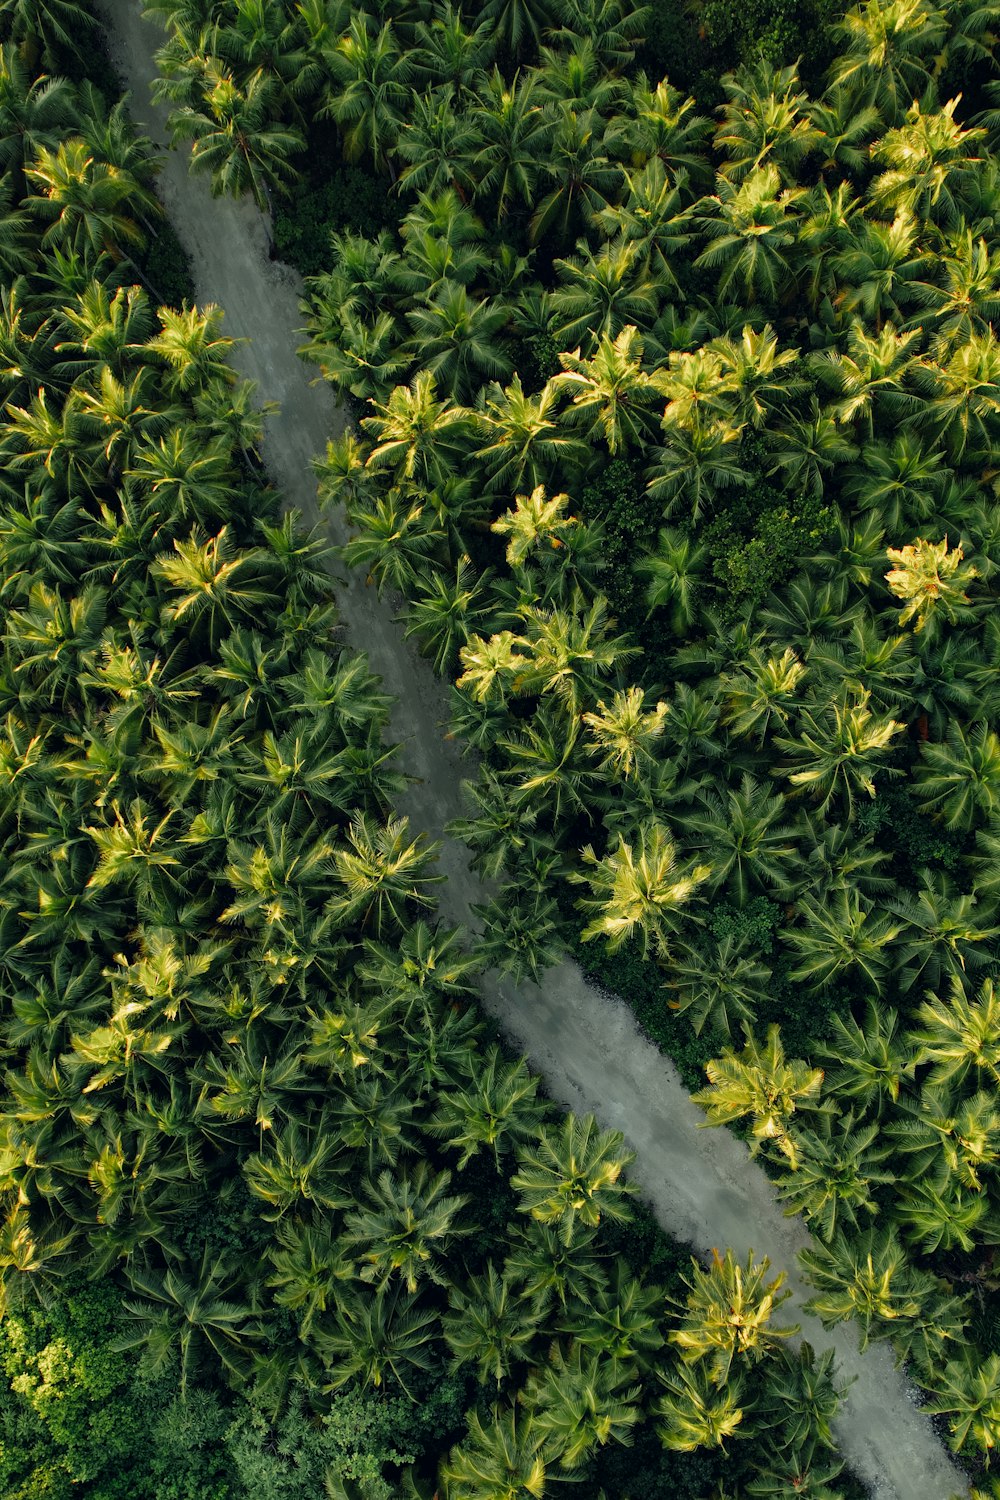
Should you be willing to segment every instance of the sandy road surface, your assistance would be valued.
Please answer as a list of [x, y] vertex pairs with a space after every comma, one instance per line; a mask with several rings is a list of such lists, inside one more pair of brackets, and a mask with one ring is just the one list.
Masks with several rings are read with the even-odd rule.
[[[949, 1500], [967, 1490], [884, 1345], [860, 1354], [853, 1328], [829, 1334], [800, 1311], [807, 1292], [796, 1273], [795, 1252], [809, 1240], [801, 1221], [784, 1218], [765, 1175], [728, 1131], [698, 1129], [702, 1117], [668, 1061], [642, 1036], [625, 1004], [588, 986], [577, 966], [567, 961], [547, 974], [542, 988], [488, 982], [484, 987], [485, 1005], [543, 1076], [551, 1095], [576, 1111], [592, 1110], [605, 1125], [620, 1128], [638, 1155], [631, 1174], [666, 1230], [700, 1250], [731, 1245], [742, 1256], [751, 1248], [788, 1273], [794, 1295], [781, 1314], [792, 1313], [816, 1347], [835, 1346], [842, 1376], [853, 1381], [835, 1426], [843, 1456], [879, 1500]], [[205, 181], [188, 177], [186, 153], [167, 152], [159, 188], [171, 219], [191, 257], [199, 300], [225, 308], [227, 333], [242, 340], [234, 362], [281, 410], [266, 423], [265, 459], [284, 496], [312, 523], [318, 520], [311, 459], [344, 424], [327, 387], [311, 384], [313, 372], [297, 357], [301, 283], [288, 268], [269, 262], [264, 224], [252, 203], [212, 199]], [[338, 583], [338, 601], [350, 646], [365, 653], [396, 701], [391, 732], [404, 743], [403, 764], [417, 780], [401, 803], [415, 827], [441, 838], [445, 822], [460, 814], [463, 767], [456, 746], [441, 734], [446, 711], [442, 687], [403, 637], [390, 605], [353, 576]], [[151, 105], [152, 57], [164, 34], [141, 17], [138, 0], [101, 0], [112, 25], [112, 49], [142, 126], [162, 145], [166, 112]], [[445, 839], [440, 864], [449, 877], [440, 902], [446, 921], [467, 921], [470, 904], [484, 896], [462, 844]], [[335, 542], [345, 537], [338, 517], [323, 522]]]

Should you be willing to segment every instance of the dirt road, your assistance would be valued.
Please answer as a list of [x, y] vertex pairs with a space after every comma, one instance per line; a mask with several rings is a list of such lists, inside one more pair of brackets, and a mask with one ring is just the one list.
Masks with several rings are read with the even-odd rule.
[[[699, 1129], [701, 1118], [669, 1061], [642, 1037], [626, 1005], [588, 986], [576, 965], [566, 962], [546, 975], [543, 987], [487, 983], [484, 1003], [544, 1077], [551, 1096], [577, 1111], [593, 1111], [604, 1124], [620, 1129], [638, 1154], [631, 1174], [666, 1230], [701, 1251], [729, 1245], [742, 1256], [750, 1247], [789, 1274], [796, 1317], [814, 1346], [835, 1346], [842, 1376], [854, 1380], [835, 1426], [843, 1456], [878, 1500], [949, 1500], [967, 1489], [884, 1346], [860, 1354], [853, 1329], [827, 1334], [800, 1310], [807, 1293], [796, 1274], [795, 1252], [809, 1240], [801, 1221], [784, 1218], [765, 1175], [729, 1132]], [[344, 423], [326, 386], [311, 384], [313, 372], [298, 359], [301, 283], [289, 269], [268, 261], [265, 226], [251, 201], [212, 200], [205, 180], [189, 178], [185, 153], [167, 152], [159, 187], [166, 209], [191, 257], [199, 300], [224, 307], [227, 333], [241, 340], [234, 363], [280, 411], [266, 423], [265, 457], [276, 484], [309, 523], [319, 521], [311, 459]], [[402, 803], [415, 828], [441, 838], [444, 824], [462, 811], [459, 782], [465, 772], [454, 742], [443, 739], [444, 693], [428, 667], [405, 642], [390, 605], [354, 576], [338, 584], [338, 601], [350, 646], [365, 653], [396, 700], [392, 732], [404, 744], [404, 766], [417, 780]], [[160, 145], [165, 144], [164, 113], [150, 103], [154, 51], [164, 34], [141, 18], [137, 0], [103, 0], [112, 27], [112, 50], [132, 97], [133, 114]], [[484, 897], [463, 845], [445, 839], [440, 864], [449, 877], [440, 903], [447, 921], [468, 921], [470, 904]], [[325, 519], [332, 540], [345, 539], [338, 519]]]

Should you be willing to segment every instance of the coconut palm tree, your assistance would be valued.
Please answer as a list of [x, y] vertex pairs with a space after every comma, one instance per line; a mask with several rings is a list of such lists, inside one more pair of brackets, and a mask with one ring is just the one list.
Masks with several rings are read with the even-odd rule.
[[235, 1269], [221, 1257], [211, 1259], [207, 1249], [193, 1275], [173, 1266], [161, 1271], [134, 1264], [126, 1272], [133, 1296], [126, 1298], [123, 1306], [135, 1321], [134, 1330], [122, 1334], [118, 1342], [121, 1349], [142, 1348], [150, 1370], [161, 1372], [173, 1366], [178, 1368], [182, 1395], [198, 1367], [207, 1344], [227, 1368], [236, 1373], [246, 1368], [250, 1341], [258, 1336], [249, 1307], [231, 1297], [236, 1283]]
[[656, 1401], [655, 1410], [658, 1416], [657, 1431], [665, 1447], [672, 1451], [691, 1452], [701, 1448], [720, 1448], [724, 1451], [728, 1438], [750, 1436], [741, 1429], [744, 1418], [753, 1407], [746, 1398], [743, 1378], [739, 1372], [732, 1374], [721, 1387], [713, 1378], [708, 1367], [703, 1364], [689, 1365], [681, 1362], [676, 1367], [657, 1371], [666, 1393]]
[[870, 1000], [866, 1006], [864, 1026], [852, 1016], [831, 1016], [831, 1037], [818, 1048], [817, 1059], [829, 1064], [824, 1077], [824, 1089], [827, 1094], [846, 1099], [863, 1114], [873, 1107], [880, 1114], [899, 1101], [902, 1084], [912, 1077], [916, 1064], [914, 1051], [900, 1033], [898, 1012]]
[[945, 742], [925, 741], [921, 747], [921, 759], [914, 771], [915, 794], [921, 806], [941, 820], [947, 828], [967, 831], [996, 814], [1000, 801], [1000, 739], [986, 722], [981, 721], [966, 728], [959, 723], [949, 723]]
[[891, 741], [905, 726], [887, 716], [877, 716], [869, 707], [871, 693], [865, 691], [827, 704], [823, 708], [803, 707], [798, 720], [801, 730], [799, 737], [778, 736], [774, 743], [789, 756], [784, 772], [793, 787], [807, 789], [818, 802], [818, 813], [825, 814], [836, 798], [840, 800], [849, 818], [853, 817], [856, 795], [863, 790], [870, 798], [876, 795], [875, 774], [892, 775], [895, 769], [881, 763]]
[[547, 388], [570, 397], [566, 418], [571, 424], [584, 429], [584, 441], [590, 446], [596, 441], [603, 441], [612, 457], [631, 448], [638, 448], [650, 437], [654, 427], [653, 410], [660, 392], [655, 378], [642, 369], [643, 341], [636, 328], [629, 324], [613, 339], [607, 334], [602, 335], [590, 359], [580, 359], [579, 352], [559, 354], [562, 372], [549, 381]]
[[456, 400], [468, 399], [485, 379], [498, 379], [511, 375], [512, 367], [500, 337], [508, 322], [508, 309], [497, 301], [471, 298], [464, 286], [445, 282], [436, 295], [424, 305], [415, 307], [406, 315], [412, 331], [411, 346], [419, 355], [424, 367], [418, 379], [429, 374], [441, 391]]
[[914, 213], [921, 221], [956, 227], [963, 216], [967, 193], [983, 161], [973, 150], [985, 140], [986, 132], [980, 127], [963, 127], [954, 115], [961, 99], [955, 98], [941, 106], [928, 110], [915, 98], [902, 124], [887, 131], [872, 147], [872, 158], [886, 169], [871, 183], [870, 200], [877, 211], [897, 213], [902, 209]]
[[460, 1172], [480, 1149], [489, 1147], [499, 1170], [502, 1156], [535, 1136], [543, 1115], [543, 1106], [536, 1098], [538, 1079], [530, 1074], [523, 1059], [505, 1064], [497, 1048], [492, 1048], [477, 1067], [476, 1075], [462, 1087], [442, 1098], [430, 1126], [431, 1130], [451, 1149], [461, 1149], [457, 1167]]
[[864, 900], [856, 889], [844, 888], [821, 902], [810, 896], [802, 896], [796, 907], [803, 920], [803, 927], [790, 929], [785, 935], [786, 941], [800, 956], [790, 975], [797, 980], [808, 980], [823, 986], [843, 975], [859, 976], [879, 994], [895, 954], [890, 948], [903, 930], [903, 924]]
[[628, 842], [620, 834], [617, 848], [600, 857], [590, 845], [583, 852], [583, 859], [594, 873], [571, 872], [570, 879], [575, 884], [589, 886], [592, 894], [576, 903], [584, 910], [595, 913], [581, 935], [584, 942], [603, 936], [612, 952], [634, 937], [639, 938], [644, 956], [652, 949], [657, 956], [666, 957], [679, 924], [678, 915], [711, 873], [707, 864], [678, 869], [678, 851], [665, 826], [654, 818], [636, 828], [635, 842]]
[[750, 1023], [770, 994], [771, 969], [762, 962], [749, 941], [726, 933], [723, 937], [711, 940], [703, 939], [692, 944], [678, 943], [664, 985], [671, 997], [667, 1002], [670, 1009], [688, 1015], [697, 1036], [707, 1027], [731, 1037], [737, 1023]]
[[722, 299], [740, 291], [751, 304], [775, 305], [782, 301], [794, 283], [793, 255], [799, 206], [804, 196], [804, 188], [782, 188], [778, 167], [769, 164], [749, 172], [738, 185], [720, 176], [715, 195], [705, 198], [696, 221], [710, 243], [693, 264], [718, 273], [717, 294]]
[[[538, 91], [536, 75], [517, 76], [509, 84], [495, 67], [470, 109], [470, 123], [475, 130], [480, 147], [473, 159], [473, 169], [478, 181], [476, 198], [488, 204], [498, 225], [513, 211], [530, 208], [534, 201], [539, 164], [543, 160], [552, 131], [552, 123]], [[525, 0], [506, 0], [512, 7], [519, 7]]]
[[559, 1135], [543, 1127], [537, 1146], [523, 1148], [518, 1157], [518, 1169], [510, 1183], [521, 1194], [520, 1209], [542, 1224], [558, 1228], [563, 1244], [570, 1245], [579, 1228], [596, 1228], [603, 1215], [616, 1222], [627, 1222], [630, 1216], [626, 1197], [634, 1190], [621, 1177], [635, 1155], [624, 1147], [620, 1131], [599, 1131], [593, 1116], [567, 1116]]
[[542, 485], [557, 466], [571, 471], [583, 467], [587, 454], [582, 442], [563, 430], [558, 419], [558, 392], [549, 381], [537, 395], [526, 394], [517, 372], [504, 389], [493, 383], [485, 389], [479, 414], [486, 443], [476, 451], [475, 458], [486, 466], [489, 489], [530, 493]]
[[768, 1028], [766, 1042], [762, 1045], [756, 1041], [749, 1027], [744, 1022], [745, 1045], [739, 1053], [729, 1047], [705, 1066], [709, 1085], [691, 1096], [707, 1110], [707, 1125], [726, 1124], [746, 1116], [753, 1117], [751, 1150], [759, 1150], [761, 1143], [772, 1142], [795, 1169], [798, 1158], [796, 1140], [789, 1128], [789, 1122], [798, 1108], [811, 1109], [822, 1108], [819, 1097], [823, 1079], [823, 1071], [798, 1060], [786, 1059], [777, 1024]]
[[992, 978], [984, 980], [976, 997], [970, 1000], [960, 976], [954, 975], [950, 984], [950, 993], [947, 999], [929, 995], [917, 1010], [915, 1027], [908, 1034], [908, 1043], [915, 1049], [917, 1065], [932, 1063], [929, 1079], [934, 1083], [961, 1082], [972, 1068], [1000, 1080], [1000, 998], [996, 995]]
[[951, 1445], [956, 1453], [968, 1447], [971, 1438], [977, 1450], [986, 1453], [987, 1463], [1000, 1438], [1000, 1356], [991, 1353], [982, 1363], [974, 1356], [964, 1355], [933, 1374], [931, 1399], [927, 1408], [931, 1412], [948, 1418]]
[[658, 286], [642, 266], [639, 245], [633, 241], [619, 240], [605, 246], [596, 253], [582, 240], [574, 257], [554, 261], [560, 282], [550, 297], [554, 335], [563, 349], [577, 348], [589, 357], [596, 352], [602, 338], [613, 340], [630, 325], [646, 331], [653, 325], [659, 306]]
[[627, 1383], [632, 1378], [628, 1369], [574, 1342], [567, 1349], [554, 1343], [548, 1366], [530, 1377], [523, 1398], [536, 1428], [543, 1438], [546, 1450], [564, 1471], [581, 1468], [596, 1448], [614, 1442], [629, 1445], [633, 1435], [631, 1430], [640, 1420], [640, 1385]]
[[335, 1391], [357, 1378], [377, 1391], [396, 1384], [408, 1395], [407, 1377], [430, 1370], [434, 1362], [431, 1343], [438, 1320], [438, 1313], [421, 1305], [418, 1299], [397, 1291], [376, 1296], [367, 1288], [354, 1286], [336, 1291], [336, 1313], [313, 1327], [311, 1342], [323, 1364], [328, 1386]]
[[432, 904], [428, 888], [446, 877], [425, 873], [436, 857], [439, 845], [427, 843], [423, 836], [408, 841], [408, 818], [391, 818], [382, 826], [361, 813], [354, 820], [348, 832], [348, 846], [332, 850], [332, 875], [337, 884], [344, 888], [344, 894], [331, 897], [328, 908], [339, 921], [360, 921], [361, 926], [380, 937], [388, 927], [405, 928], [408, 903], [426, 906]]
[[921, 0], [863, 0], [847, 11], [835, 28], [835, 36], [845, 44], [831, 70], [835, 85], [851, 84], [867, 93], [889, 121], [899, 118], [908, 103], [923, 94], [931, 78], [930, 64], [946, 35], [945, 13]]
[[798, 1326], [771, 1326], [772, 1315], [792, 1293], [783, 1289], [785, 1276], [781, 1271], [769, 1280], [770, 1260], [765, 1256], [758, 1262], [750, 1251], [744, 1266], [728, 1248], [724, 1257], [714, 1252], [709, 1265], [703, 1266], [693, 1259], [691, 1273], [682, 1277], [688, 1290], [679, 1327], [670, 1334], [671, 1341], [678, 1344], [685, 1362], [693, 1365], [705, 1359], [713, 1386], [723, 1389], [728, 1383], [734, 1362], [757, 1364], [784, 1340], [798, 1331]]
[[467, 1288], [453, 1286], [449, 1294], [449, 1310], [443, 1320], [443, 1332], [456, 1368], [473, 1365], [480, 1384], [495, 1383], [497, 1391], [517, 1366], [529, 1360], [531, 1347], [538, 1332], [539, 1318], [517, 1296], [511, 1283], [490, 1261], [483, 1276], [470, 1277]]
[[894, 566], [884, 575], [891, 592], [905, 603], [898, 618], [901, 626], [915, 619], [914, 632], [922, 631], [932, 619], [937, 624], [942, 618], [953, 624], [969, 615], [969, 598], [965, 590], [979, 574], [971, 565], [963, 565], [964, 553], [961, 545], [949, 550], [946, 536], [939, 544], [921, 538], [901, 549], [887, 548], [887, 557]]
[[389, 20], [379, 28], [366, 11], [353, 14], [348, 27], [325, 58], [332, 75], [321, 112], [333, 118], [341, 130], [345, 153], [352, 162], [370, 154], [378, 169], [386, 169], [405, 120], [414, 66], [407, 52], [402, 50]]
[[421, 369], [409, 387], [395, 386], [386, 404], [375, 402], [375, 414], [362, 419], [362, 426], [375, 442], [366, 462], [373, 471], [391, 467], [396, 477], [428, 491], [446, 480], [453, 468], [457, 469], [467, 440], [472, 433], [472, 415], [466, 409], [439, 397], [433, 372]]
[[737, 788], [729, 788], [724, 798], [709, 790], [700, 793], [694, 811], [679, 818], [691, 847], [704, 857], [711, 870], [710, 883], [714, 891], [723, 887], [736, 906], [743, 907], [753, 894], [762, 890], [790, 894], [796, 882], [797, 851], [791, 825], [784, 821], [786, 800], [779, 795], [771, 795], [746, 773]]
[[168, 122], [173, 144], [191, 141], [191, 170], [209, 174], [214, 195], [250, 193], [262, 214], [270, 212], [272, 193], [288, 193], [295, 170], [293, 158], [305, 149], [305, 140], [298, 127], [280, 124], [275, 117], [280, 89], [276, 77], [260, 68], [239, 83], [217, 58], [205, 59], [203, 77], [199, 81], [197, 104], [183, 104], [171, 113]]
[[796, 1127], [797, 1166], [781, 1178], [779, 1193], [788, 1206], [785, 1213], [803, 1213], [816, 1232], [828, 1242], [840, 1231], [851, 1233], [861, 1228], [862, 1214], [874, 1215], [879, 1209], [872, 1189], [894, 1180], [894, 1174], [883, 1165], [891, 1150], [888, 1145], [877, 1146], [879, 1127], [877, 1123], [858, 1124], [850, 1112], [840, 1118], [835, 1129], [830, 1115], [821, 1113], [816, 1116], [816, 1128]]
[[457, 1220], [469, 1200], [465, 1195], [447, 1194], [451, 1172], [432, 1174], [429, 1162], [421, 1160], [411, 1171], [405, 1170], [397, 1175], [386, 1169], [365, 1184], [359, 1204], [345, 1218], [344, 1243], [358, 1247], [359, 1274], [363, 1281], [376, 1284], [381, 1295], [388, 1295], [394, 1275], [412, 1296], [425, 1278], [440, 1284], [445, 1280], [441, 1259], [454, 1237], [472, 1232]]
[[441, 1468], [441, 1476], [454, 1500], [539, 1500], [544, 1494], [549, 1460], [545, 1457], [546, 1437], [537, 1427], [530, 1413], [522, 1414], [514, 1406], [503, 1410], [495, 1406], [486, 1422], [475, 1409], [470, 1413], [467, 1439], [453, 1449]]
[[785, 183], [794, 183], [800, 163], [818, 144], [820, 133], [809, 116], [807, 95], [799, 89], [796, 66], [775, 69], [770, 62], [760, 61], [720, 80], [727, 99], [720, 111], [721, 120], [715, 131], [715, 147], [723, 158], [720, 174], [737, 183], [756, 170], [774, 163], [778, 168]]

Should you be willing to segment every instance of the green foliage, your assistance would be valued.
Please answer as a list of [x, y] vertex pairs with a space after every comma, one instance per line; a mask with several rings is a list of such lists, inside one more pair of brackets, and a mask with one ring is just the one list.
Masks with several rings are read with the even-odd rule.
[[836, 512], [816, 495], [804, 494], [793, 501], [764, 483], [741, 491], [704, 530], [703, 537], [712, 557], [712, 572], [722, 591], [726, 617], [731, 621], [756, 608], [797, 569], [803, 557], [818, 551], [835, 527]]
[[331, 256], [330, 236], [335, 233], [349, 231], [374, 235], [381, 229], [392, 227], [397, 220], [395, 206], [387, 194], [385, 180], [373, 176], [361, 166], [347, 163], [330, 168], [324, 175], [313, 168], [310, 178], [287, 200], [277, 206], [274, 219], [274, 239], [278, 257], [293, 264], [304, 275], [317, 275], [328, 268]]

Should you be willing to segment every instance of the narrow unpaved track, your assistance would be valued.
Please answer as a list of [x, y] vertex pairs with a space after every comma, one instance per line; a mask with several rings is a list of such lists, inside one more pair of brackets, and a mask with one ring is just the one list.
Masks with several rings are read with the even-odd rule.
[[[751, 1248], [788, 1273], [795, 1299], [788, 1304], [814, 1346], [835, 1346], [842, 1375], [853, 1381], [835, 1427], [845, 1459], [878, 1500], [945, 1500], [968, 1491], [884, 1346], [860, 1354], [854, 1329], [828, 1334], [800, 1309], [807, 1292], [796, 1273], [795, 1254], [809, 1239], [801, 1222], [783, 1217], [768, 1179], [728, 1131], [698, 1129], [702, 1117], [668, 1061], [642, 1036], [625, 1004], [588, 986], [579, 968], [568, 961], [546, 975], [543, 987], [484, 984], [485, 1006], [543, 1075], [552, 1096], [576, 1111], [592, 1110], [605, 1125], [621, 1129], [638, 1155], [631, 1174], [666, 1230], [701, 1251], [729, 1245], [742, 1256]], [[311, 460], [344, 423], [326, 386], [311, 384], [312, 373], [297, 357], [301, 283], [288, 268], [269, 262], [264, 224], [252, 203], [212, 199], [204, 180], [189, 178], [185, 153], [167, 152], [159, 188], [168, 213], [191, 258], [199, 300], [224, 307], [228, 334], [245, 341], [236, 350], [235, 363], [281, 411], [266, 422], [265, 459], [285, 498], [311, 523], [319, 521]], [[353, 576], [337, 585], [340, 610], [350, 646], [365, 653], [396, 701], [391, 733], [404, 743], [404, 766], [417, 780], [401, 803], [415, 827], [441, 838], [445, 822], [462, 812], [460, 784], [464, 769], [455, 745], [442, 737], [446, 708], [441, 686], [405, 640], [388, 604]], [[112, 49], [142, 126], [163, 146], [165, 112], [150, 103], [154, 53], [163, 33], [140, 16], [137, 0], [102, 0], [112, 29]], [[442, 887], [441, 911], [448, 921], [468, 921], [470, 904], [484, 895], [461, 844], [445, 838], [440, 863], [449, 880]], [[323, 520], [333, 540], [345, 539], [339, 518]]]

